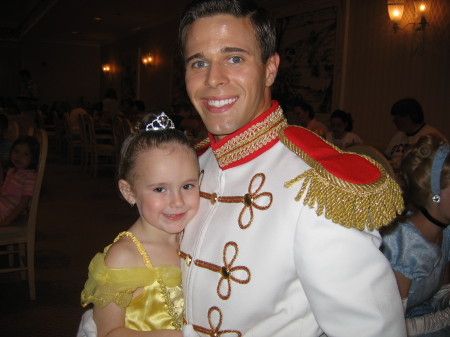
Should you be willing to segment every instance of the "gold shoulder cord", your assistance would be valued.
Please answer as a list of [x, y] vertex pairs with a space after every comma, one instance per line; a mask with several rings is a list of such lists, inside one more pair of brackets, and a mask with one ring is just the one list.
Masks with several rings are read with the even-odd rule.
[[146, 251], [142, 244], [131, 232], [126, 231], [119, 233], [119, 235], [115, 238], [114, 243], [116, 243], [121, 237], [125, 236], [131, 239], [132, 241], [135, 245], [138, 251], [142, 257], [144, 261], [144, 263], [147, 268], [151, 268], [152, 266], [150, 259], [148, 256]]
[[292, 143], [281, 131], [278, 137], [287, 147], [312, 167], [293, 179], [285, 183], [285, 187], [289, 188], [303, 180], [295, 200], [298, 201], [305, 195], [303, 203], [311, 208], [317, 207], [316, 212], [319, 216], [323, 214], [334, 222], [348, 228], [353, 227], [363, 231], [366, 227], [370, 230], [377, 229], [389, 225], [396, 216], [402, 212], [404, 206], [400, 188], [396, 182], [387, 174], [380, 164], [366, 156], [362, 156], [380, 170], [381, 176], [375, 182], [361, 185], [348, 182], [338, 178], [327, 171], [321, 165]]

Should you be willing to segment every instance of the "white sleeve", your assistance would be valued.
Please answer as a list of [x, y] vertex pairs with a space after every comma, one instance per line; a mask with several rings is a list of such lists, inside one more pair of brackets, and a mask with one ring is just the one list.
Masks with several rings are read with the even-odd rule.
[[82, 316], [82, 317], [78, 330], [76, 337], [97, 337], [97, 328], [95, 322], [93, 318], [93, 310], [89, 308]]
[[346, 228], [327, 219], [323, 216], [317, 216], [314, 210], [305, 207], [300, 216], [295, 237], [295, 260], [297, 272], [318, 324], [328, 337], [341, 337], [355, 336], [364, 337], [373, 336], [396, 337], [406, 336], [405, 322], [401, 300], [394, 274], [389, 263], [379, 249], [381, 238], [378, 231], [362, 231], [352, 228]]
[[445, 308], [447, 309], [443, 310], [421, 316], [406, 319], [406, 324], [408, 335], [410, 337], [415, 336], [419, 336], [437, 331], [450, 326], [450, 308]]

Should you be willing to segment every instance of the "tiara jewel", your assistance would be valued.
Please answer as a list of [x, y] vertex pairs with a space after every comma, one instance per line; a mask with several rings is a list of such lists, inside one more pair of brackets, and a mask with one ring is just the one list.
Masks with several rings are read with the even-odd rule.
[[175, 129], [175, 126], [172, 120], [163, 112], [161, 112], [153, 121], [147, 124], [146, 123], [145, 130], [148, 131], [155, 131], [169, 129]]

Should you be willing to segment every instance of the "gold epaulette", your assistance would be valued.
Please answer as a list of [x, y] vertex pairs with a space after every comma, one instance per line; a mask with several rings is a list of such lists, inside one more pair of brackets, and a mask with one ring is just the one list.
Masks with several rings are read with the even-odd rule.
[[304, 196], [303, 204], [316, 209], [317, 215], [322, 215], [336, 223], [348, 228], [354, 227], [362, 231], [366, 228], [373, 230], [390, 224], [403, 209], [404, 205], [400, 187], [386, 172], [380, 164], [368, 157], [342, 151], [307, 129], [290, 125], [280, 132], [279, 137], [282, 142], [308, 164], [311, 168], [284, 184], [287, 189], [300, 182], [300, 189], [295, 199], [298, 201]]

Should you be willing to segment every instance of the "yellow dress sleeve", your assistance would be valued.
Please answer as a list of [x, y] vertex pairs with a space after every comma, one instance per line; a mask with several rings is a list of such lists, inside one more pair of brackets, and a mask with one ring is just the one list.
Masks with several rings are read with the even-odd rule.
[[149, 269], [144, 267], [140, 268], [114, 269], [106, 266], [104, 260], [106, 253], [110, 246], [108, 246], [103, 253], [97, 253], [90, 263], [89, 268], [89, 275], [81, 295], [81, 303], [84, 308], [91, 303], [103, 307], [112, 302], [121, 307], [126, 307], [131, 302], [133, 294], [137, 289], [153, 283], [157, 280], [157, 272], [153, 269]]
[[[116, 269], [107, 267], [104, 261], [106, 254], [111, 246], [106, 247], [103, 253], [98, 253], [92, 260], [89, 266], [89, 276], [81, 295], [81, 302], [84, 307], [92, 303], [99, 307], [103, 307], [112, 302], [125, 309], [125, 327], [139, 331], [149, 331], [165, 329], [174, 329], [181, 330], [183, 323], [183, 316], [184, 301], [181, 283], [181, 269], [176, 266], [168, 265], [153, 267], [149, 258], [144, 248], [138, 239], [131, 232], [122, 232], [115, 238], [114, 243], [123, 236], [129, 237], [134, 243], [143, 258], [145, 267]], [[137, 296], [133, 297], [134, 293], [139, 288], [143, 289]]]

